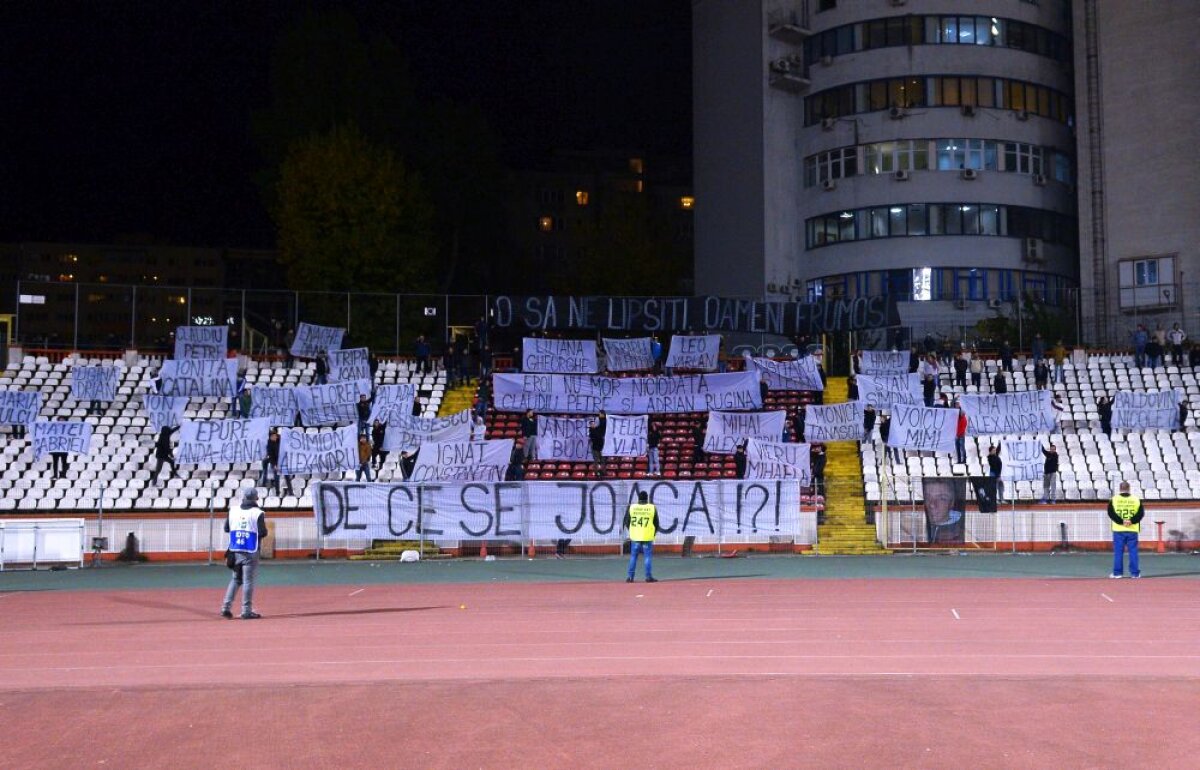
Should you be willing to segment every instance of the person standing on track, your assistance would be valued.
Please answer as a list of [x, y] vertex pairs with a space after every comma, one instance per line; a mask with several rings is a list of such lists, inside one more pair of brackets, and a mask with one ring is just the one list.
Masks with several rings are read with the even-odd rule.
[[258, 494], [256, 489], [248, 488], [244, 492], [240, 506], [230, 510], [224, 528], [229, 534], [229, 550], [233, 559], [232, 575], [225, 594], [220, 615], [225, 618], [233, 618], [231, 607], [240, 586], [242, 590], [242, 619], [257, 619], [262, 616], [253, 611], [253, 598], [261, 541], [268, 533], [264, 512], [258, 505]]
[[628, 529], [631, 545], [631, 553], [626, 582], [634, 582], [639, 552], [644, 553], [645, 582], [649, 583], [658, 582], [652, 575], [652, 554], [654, 537], [660, 529], [656, 506], [648, 502], [648, 493], [640, 490], [638, 502], [629, 506], [623, 521], [623, 528]]
[[1118, 579], [1123, 577], [1123, 551], [1129, 550], [1129, 570], [1132, 578], [1141, 578], [1138, 554], [1138, 541], [1141, 522], [1144, 516], [1144, 507], [1140, 499], [1131, 495], [1129, 482], [1125, 481], [1120, 484], [1119, 493], [1110, 500], [1107, 511], [1113, 535], [1114, 564], [1110, 578]]

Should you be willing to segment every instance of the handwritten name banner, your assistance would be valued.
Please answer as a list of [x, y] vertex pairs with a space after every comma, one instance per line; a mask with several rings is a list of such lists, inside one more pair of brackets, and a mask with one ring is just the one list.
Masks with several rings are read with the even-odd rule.
[[1117, 391], [1113, 403], [1112, 427], [1116, 429], [1135, 431], [1162, 429], [1172, 430], [1178, 427], [1178, 406], [1183, 397], [1180, 390], [1136, 392]]
[[393, 424], [402, 418], [411, 417], [413, 405], [416, 397], [416, 386], [411, 383], [401, 383], [399, 384], [381, 385], [377, 387], [371, 410], [370, 419], [372, 423], [377, 420], [389, 425]]
[[746, 439], [754, 438], [764, 441], [776, 441], [782, 434], [786, 418], [786, 411], [755, 412], [749, 413], [712, 411], [708, 416], [704, 450], [709, 453], [732, 454], [739, 443]]
[[50, 421], [34, 421], [32, 425], [32, 442], [31, 447], [35, 461], [39, 460], [51, 453], [64, 453], [84, 456], [89, 455], [93, 429], [90, 423], [82, 422]]
[[0, 392], [0, 424], [7, 425], [28, 425], [35, 422], [41, 407], [41, 393], [36, 391], [14, 391], [6, 390]]
[[538, 414], [537, 421], [538, 425], [537, 460], [584, 461], [591, 461], [589, 434], [590, 419], [586, 418], [552, 417]]
[[291, 349], [292, 356], [303, 358], [315, 358], [318, 352], [337, 350], [342, 347], [342, 342], [345, 332], [344, 328], [320, 326], [301, 322], [297, 331]]
[[698, 297], [596, 297], [574, 296], [502, 296], [492, 298], [491, 317], [498, 328], [520, 328], [529, 330], [562, 329], [650, 332], [664, 332], [687, 329], [815, 336], [819, 334], [896, 326], [900, 323], [894, 295], [826, 300], [813, 303], [739, 300], [712, 296]]
[[755, 357], [746, 355], [746, 360], [759, 377], [766, 380], [769, 390], [824, 391], [824, 383], [821, 378], [816, 358], [812, 356], [806, 356], [802, 358], [779, 361], [763, 357]]
[[522, 411], [532, 409], [536, 412], [594, 414], [602, 410], [612, 414], [656, 414], [709, 411], [714, 409], [733, 410], [759, 409], [763, 405], [757, 379], [753, 372], [732, 372], [719, 374], [661, 377], [633, 377], [621, 378], [593, 376], [515, 374], [496, 373], [493, 378], [495, 408], [502, 411]]
[[860, 351], [859, 371], [863, 374], [886, 375], [898, 375], [908, 373], [910, 368], [910, 353], [906, 351]]
[[671, 340], [666, 366], [672, 368], [706, 371], [716, 371], [721, 344], [721, 335], [674, 335]]
[[343, 382], [361, 379], [371, 380], [368, 349], [364, 347], [360, 348], [329, 350], [328, 355], [329, 366], [328, 377], [329, 382]]
[[606, 419], [605, 439], [602, 454], [607, 457], [641, 457], [647, 455], [647, 438], [649, 419], [646, 415], [627, 416], [617, 415], [609, 415]]
[[383, 446], [388, 452], [415, 452], [424, 444], [470, 441], [472, 437], [472, 426], [471, 413], [468, 409], [445, 417], [417, 417], [410, 414], [399, 414], [388, 421]]
[[1036, 440], [1006, 440], [1001, 443], [1001, 458], [1002, 464], [1001, 479], [1011, 481], [1032, 481], [1041, 480], [1044, 476], [1044, 459], [1041, 442]]
[[433, 481], [502, 481], [506, 474], [514, 443], [512, 439], [477, 441], [461, 441], [423, 444], [417, 455], [417, 460], [410, 481], [416, 482]]
[[228, 325], [219, 326], [178, 326], [175, 333], [175, 359], [225, 359], [228, 352]]
[[1049, 390], [1016, 392], [1009, 394], [964, 394], [960, 396], [960, 404], [968, 419], [968, 434], [973, 435], [995, 435], [1029, 433], [1051, 433], [1057, 429], [1057, 421], [1051, 401], [1052, 395]]
[[208, 465], [238, 463], [257, 464], [266, 456], [266, 445], [270, 422], [265, 419], [234, 420], [196, 421], [183, 420], [180, 425], [179, 444], [176, 459], [180, 465]]
[[653, 369], [655, 363], [652, 350], [652, 339], [647, 337], [628, 339], [603, 338], [603, 343], [606, 356], [606, 370], [611, 371], [637, 371]]
[[208, 396], [230, 397], [235, 391], [237, 380], [237, 369], [238, 363], [236, 359], [209, 360], [205, 359], [164, 360], [159, 373], [160, 382], [159, 395], [183, 397]]
[[286, 476], [307, 476], [353, 470], [358, 468], [357, 427], [352, 425], [341, 428], [310, 433], [303, 429], [285, 428], [280, 431], [280, 473]]
[[145, 394], [142, 398], [144, 410], [154, 431], [158, 432], [165, 427], [175, 427], [181, 424], [188, 399], [184, 397], [165, 396], [152, 394]]
[[539, 373], [593, 374], [598, 371], [596, 343], [590, 340], [575, 340], [536, 338], [524, 338], [521, 350], [523, 372]]
[[371, 384], [369, 380], [356, 380], [351, 382], [295, 387], [295, 395], [304, 425], [308, 426], [344, 424], [357, 422], [356, 406], [362, 395], [370, 396]]
[[892, 411], [892, 424], [887, 443], [891, 447], [924, 451], [940, 452], [949, 454], [954, 452], [958, 414], [958, 410], [943, 408], [931, 408], [901, 404], [894, 404]]
[[310, 486], [316, 523], [322, 536], [363, 539], [423, 539], [433, 541], [559, 539], [568, 537], [591, 542], [619, 542], [623, 539], [622, 522], [628, 507], [644, 490], [657, 509], [662, 536], [750, 536], [789, 535], [803, 543], [816, 542], [815, 510], [800, 510], [800, 485], [795, 481], [668, 481], [613, 480], [589, 482], [424, 483], [364, 484], [344, 482], [319, 482]]
[[289, 427], [294, 426], [299, 409], [294, 387], [284, 387], [252, 386], [251, 391], [251, 403], [250, 418], [266, 418], [271, 426], [280, 427]]
[[747, 459], [745, 479], [793, 479], [799, 482], [801, 487], [808, 487], [812, 484], [810, 444], [804, 443], [785, 443], [752, 439], [747, 442], [746, 451]]
[[810, 442], [857, 441], [862, 440], [865, 405], [860, 401], [828, 405], [808, 405], [805, 411], [805, 438]]
[[94, 365], [82, 366], [76, 365], [72, 369], [71, 394], [76, 401], [115, 401], [117, 390], [121, 376], [121, 370], [113, 366]]
[[859, 390], [859, 400], [878, 409], [889, 410], [898, 405], [918, 405], [923, 404], [922, 388], [919, 375], [914, 373], [899, 375], [860, 375], [856, 377]]

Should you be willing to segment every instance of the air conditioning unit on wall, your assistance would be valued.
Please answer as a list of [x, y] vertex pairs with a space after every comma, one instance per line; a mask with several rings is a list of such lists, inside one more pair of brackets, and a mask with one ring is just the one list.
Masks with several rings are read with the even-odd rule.
[[827, 191], [827, 192], [836, 190], [837, 185], [835, 180], [830, 179], [822, 180], [821, 186], [822, 190]]
[[1044, 246], [1042, 239], [1036, 238], [1025, 238], [1023, 245], [1023, 257], [1025, 261], [1033, 263], [1041, 263], [1045, 261]]
[[893, 173], [893, 179], [897, 181], [908, 181], [910, 178], [910, 172], [906, 170], [898, 170]]
[[975, 180], [979, 178], [979, 173], [977, 170], [968, 168], [960, 171], [960, 177], [965, 180]]

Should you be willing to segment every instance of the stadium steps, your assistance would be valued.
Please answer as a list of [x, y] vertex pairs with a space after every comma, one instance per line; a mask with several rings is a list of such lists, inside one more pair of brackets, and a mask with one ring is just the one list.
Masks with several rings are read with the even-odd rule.
[[477, 391], [474, 386], [466, 385], [461, 385], [452, 389], [447, 389], [438, 413], [439, 416], [446, 416], [458, 413], [473, 406]]
[[[818, 526], [817, 553], [821, 555], [876, 554], [889, 553], [878, 545], [874, 526], [866, 523], [863, 475], [856, 444], [849, 442], [828, 442], [826, 446], [827, 458], [826, 475], [825, 523]], [[826, 385], [825, 404], [847, 401], [848, 385], [845, 377], [830, 377]]]
[[373, 540], [371, 546], [361, 554], [350, 555], [348, 560], [367, 561], [398, 561], [404, 551], [411, 550], [420, 551], [422, 560], [446, 558], [451, 558], [450, 554], [443, 554], [437, 544], [431, 541], [422, 542], [413, 540], [394, 541], [390, 540]]

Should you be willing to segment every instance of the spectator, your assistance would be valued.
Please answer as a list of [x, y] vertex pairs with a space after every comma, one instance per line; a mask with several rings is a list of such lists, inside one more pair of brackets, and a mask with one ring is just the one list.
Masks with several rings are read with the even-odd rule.
[[1001, 361], [1001, 371], [1011, 373], [1014, 371], [1013, 366], [1013, 351], [1009, 341], [1005, 339], [1000, 348], [999, 353]]
[[462, 334], [457, 334], [454, 340], [454, 360], [459, 380], [464, 383], [469, 384], [471, 380], [470, 375], [468, 357], [469, 341], [466, 336]]
[[1162, 362], [1163, 350], [1163, 345], [1159, 343], [1156, 337], [1151, 337], [1147, 343], [1145, 349], [1147, 363], [1152, 370], [1156, 369]]
[[411, 480], [414, 472], [417, 459], [417, 452], [407, 451], [402, 451], [400, 463], [399, 462], [402, 478], [406, 481]]
[[1194, 369], [1200, 368], [1200, 346], [1194, 342], [1192, 342], [1190, 348], [1188, 355], [1188, 365]]
[[1003, 466], [999, 445], [991, 445], [988, 450], [987, 459], [988, 465], [989, 477], [995, 480], [996, 488], [996, 497], [997, 503], [1003, 499], [1003, 482], [1001, 478]]
[[453, 346], [449, 340], [443, 348], [442, 359], [443, 372], [445, 371], [447, 387], [452, 388], [456, 387], [458, 379], [458, 371]]
[[315, 361], [315, 371], [314, 384], [321, 385], [327, 384], [328, 372], [328, 359], [325, 351], [318, 351]]
[[823, 497], [825, 494], [825, 471], [827, 459], [824, 444], [816, 444], [813, 448], [810, 464], [810, 468], [814, 487], [814, 494]]
[[289, 329], [285, 335], [284, 346], [284, 363], [286, 369], [291, 370], [294, 365], [294, 356], [292, 352], [292, 348], [294, 344], [295, 336], [295, 329]]
[[919, 353], [918, 348], [914, 346], [910, 349], [909, 366], [909, 373], [918, 373], [921, 362], [921, 357]]
[[[52, 462], [52, 479], [65, 478], [68, 468], [67, 460], [68, 456], [67, 452], [63, 451], [51, 451], [50, 454]], [[66, 418], [59, 416], [58, 421], [66, 421]]]
[[431, 373], [431, 366], [430, 362], [431, 348], [425, 336], [421, 335], [416, 339], [415, 348], [415, 353], [418, 372], [426, 374]]
[[1173, 361], [1176, 366], [1183, 366], [1184, 362], [1183, 346], [1187, 336], [1177, 321], [1167, 335], [1168, 341], [1171, 347], [1173, 357]]
[[177, 470], [173, 454], [173, 449], [170, 438], [178, 430], [178, 426], [173, 427], [163, 426], [160, 430], [155, 442], [155, 450], [156, 466], [151, 476], [151, 482], [156, 483], [159, 474], [164, 464], [169, 465], [170, 470], [169, 478], [173, 478]]
[[368, 356], [368, 365], [371, 383], [371, 393], [373, 398], [375, 393], [379, 363], [378, 359], [373, 351], [369, 351]]
[[1054, 383], [1058, 385], [1063, 385], [1065, 381], [1065, 361], [1067, 356], [1067, 352], [1062, 340], [1058, 340], [1051, 351], [1051, 357], [1054, 365], [1053, 376]]
[[505, 476], [505, 481], [520, 481], [524, 480], [525, 476], [524, 466], [522, 462], [522, 451], [520, 447], [514, 445], [508, 466]]
[[1135, 353], [1134, 359], [1136, 368], [1141, 368], [1145, 366], [1146, 360], [1146, 349], [1149, 339], [1149, 335], [1144, 325], [1139, 324], [1132, 335]]
[[360, 394], [359, 400], [355, 406], [356, 408], [358, 431], [360, 433], [367, 433], [369, 428], [371, 408], [371, 404], [369, 398], [366, 394]]
[[1032, 353], [1032, 357], [1035, 363], [1042, 362], [1045, 358], [1045, 343], [1040, 333], [1036, 333], [1031, 343]]
[[596, 476], [601, 478], [606, 470], [605, 458], [603, 452], [607, 422], [605, 411], [601, 410], [597, 418], [589, 430], [589, 437], [592, 456], [596, 469]]
[[924, 404], [927, 407], [932, 407], [934, 403], [935, 394], [937, 386], [937, 377], [938, 369], [936, 359], [933, 355], [929, 355], [921, 365], [920, 376], [922, 384]]
[[493, 355], [490, 346], [486, 345], [482, 345], [479, 350], [479, 375], [481, 386], [486, 378], [490, 376], [493, 364]]
[[693, 449], [693, 463], [700, 463], [705, 461], [707, 457], [704, 447], [705, 437], [705, 427], [699, 422], [694, 424], [692, 431]]
[[[266, 445], [266, 453], [262, 461], [258, 485], [265, 488], [273, 481], [272, 485], [276, 493], [279, 494], [280, 469], [279, 463], [281, 440], [281, 435], [277, 427], [271, 427]], [[287, 494], [291, 496], [292, 492], [289, 476], [287, 482]], [[272, 467], [274, 471], [274, 477], [272, 481], [270, 474]]]
[[855, 401], [859, 399], [859, 388], [856, 376], [854, 375], [850, 375], [847, 380], [848, 390], [848, 401]]
[[1038, 390], [1043, 390], [1047, 387], [1049, 376], [1049, 369], [1044, 360], [1039, 360], [1035, 365], [1034, 370], [1035, 388]]
[[802, 443], [806, 443], [806, 404], [800, 404], [793, 417], [793, 431], [796, 437], [797, 442]]
[[268, 533], [264, 511], [258, 507], [258, 491], [252, 487], [246, 489], [239, 507], [230, 510], [223, 529], [230, 534], [228, 548], [233, 560], [233, 573], [225, 594], [220, 613], [223, 618], [233, 618], [231, 608], [240, 587], [242, 591], [242, 610], [240, 615], [241, 619], [257, 619], [262, 616], [253, 611], [253, 598], [255, 586], [255, 578], [258, 566], [261, 541]]
[[1174, 430], [1177, 432], [1181, 432], [1186, 431], [1186, 423], [1190, 407], [1190, 402], [1186, 399], [1182, 399], [1178, 407], [1178, 427]]
[[863, 441], [871, 441], [877, 415], [876, 411], [872, 405], [868, 404], [864, 407], [863, 430]]
[[475, 441], [482, 441], [486, 439], [486, 434], [487, 430], [485, 420], [477, 413], [471, 414], [471, 438]]
[[981, 386], [982, 375], [983, 369], [983, 361], [979, 355], [973, 355], [970, 361], [969, 365], [971, 376], [971, 384], [977, 391]]
[[955, 375], [955, 386], [966, 389], [966, 375], [969, 367], [969, 363], [962, 352], [959, 352], [955, 358], [953, 364]]
[[[968, 424], [968, 419], [964, 411], [959, 407], [957, 419], [955, 443], [957, 462], [965, 465], [967, 462], [967, 457], [965, 440]], [[954, 406], [958, 406], [957, 399]]]
[[417, 417], [421, 417], [423, 412], [423, 404], [419, 398], [414, 397], [411, 409], [411, 416]]
[[651, 350], [653, 361], [653, 372], [660, 375], [663, 355], [663, 347], [656, 336], [651, 337]]
[[1100, 427], [1105, 436], [1111, 437], [1112, 405], [1107, 396], [1100, 396], [1097, 400], [1097, 409], [1100, 423]]
[[737, 479], [744, 479], [745, 477], [747, 463], [746, 446], [746, 440], [741, 440], [735, 449], [733, 457], [736, 475]]
[[891, 423], [891, 419], [890, 414], [884, 413], [880, 421], [880, 436], [884, 446], [885, 455], [896, 462], [903, 462], [902, 450], [898, 447], [892, 447], [887, 444], [890, 433]]
[[371, 429], [372, 457], [373, 465], [377, 471], [381, 470], [387, 459], [389, 452], [383, 448], [386, 436], [386, 425], [381, 420], [377, 419], [373, 423]]
[[759, 388], [761, 403], [765, 408], [768, 400], [769, 388], [766, 376], [764, 374], [759, 383]]
[[355, 472], [355, 480], [358, 481], [365, 475], [367, 481], [372, 482], [371, 464], [372, 448], [370, 441], [365, 434], [360, 433], [358, 437], [357, 447], [358, 457], [358, 466]]
[[647, 476], [657, 476], [661, 474], [661, 469], [659, 447], [662, 437], [661, 429], [657, 422], [651, 421], [648, 427], [647, 436]]
[[237, 400], [241, 417], [247, 419], [251, 417], [251, 412], [253, 403], [251, 390], [247, 385], [245, 380], [242, 379]]
[[1144, 516], [1144, 507], [1141, 501], [1130, 494], [1130, 483], [1124, 480], [1119, 487], [1119, 493], [1110, 500], [1107, 511], [1113, 536], [1114, 556], [1113, 568], [1110, 577], [1116, 579], [1122, 578], [1124, 570], [1123, 555], [1124, 550], [1129, 550], [1129, 570], [1132, 578], [1140, 578], [1140, 571], [1138, 555], [1138, 541], [1141, 522]]
[[1165, 348], [1168, 342], [1167, 335], [1160, 322], [1156, 327], [1152, 335], [1152, 340], [1158, 343], [1160, 347]]
[[482, 378], [479, 387], [475, 407], [476, 413], [482, 418], [486, 418], [488, 409], [490, 405], [491, 391], [491, 380], [488, 378]]
[[1043, 495], [1041, 501], [1043, 503], [1053, 503], [1057, 501], [1057, 477], [1059, 466], [1059, 456], [1055, 444], [1050, 443], [1049, 447], [1043, 449], [1044, 461]]
[[520, 421], [520, 427], [524, 442], [523, 453], [523, 458], [527, 463], [531, 458], [536, 460], [537, 439], [538, 427], [536, 418], [532, 409], [527, 409], [525, 414]]
[[994, 376], [992, 384], [994, 393], [999, 394], [1007, 394], [1007, 382], [1003, 370], [998, 370]]

